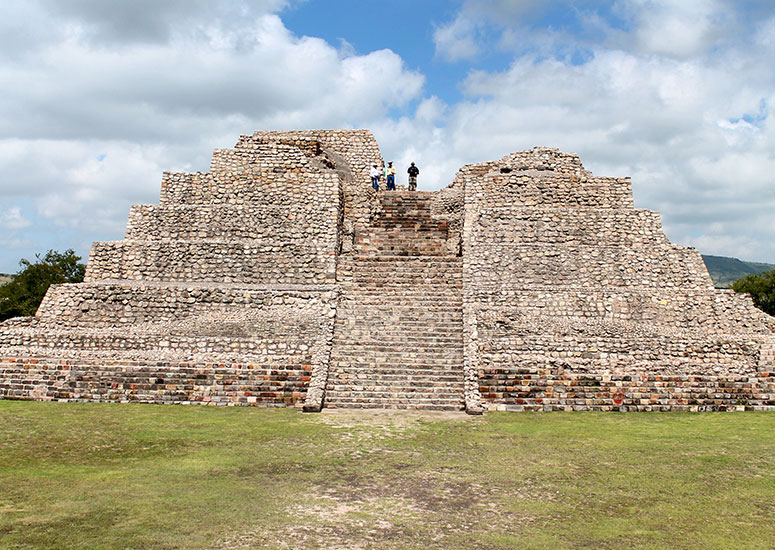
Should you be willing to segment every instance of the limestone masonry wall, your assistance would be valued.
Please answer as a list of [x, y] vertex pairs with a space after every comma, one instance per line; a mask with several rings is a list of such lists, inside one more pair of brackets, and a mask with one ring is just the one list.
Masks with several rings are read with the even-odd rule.
[[84, 283], [51, 286], [35, 317], [12, 319], [0, 325], [0, 398], [228, 405], [292, 406], [315, 412], [323, 407], [461, 409], [473, 414], [488, 410], [775, 410], [775, 319], [755, 309], [749, 297], [714, 289], [698, 251], [669, 243], [658, 213], [634, 209], [630, 178], [597, 177], [586, 171], [577, 155], [545, 147], [512, 153], [500, 160], [463, 166], [449, 187], [433, 192], [373, 192], [368, 175], [370, 165], [383, 160], [373, 134], [364, 130], [263, 131], [241, 136], [234, 148], [214, 151], [210, 172], [163, 173], [159, 204], [132, 206], [123, 241], [93, 243]]
[[133, 281], [208, 282], [271, 284], [311, 284], [331, 282], [335, 279], [335, 246], [320, 248], [316, 242], [206, 241], [175, 241], [166, 239], [153, 241], [131, 241], [97, 242], [92, 245], [85, 281], [125, 279]]
[[467, 399], [491, 409], [520, 410], [591, 409], [674, 410], [773, 408], [772, 361], [762, 351], [773, 341], [774, 320], [754, 308], [749, 298], [715, 290], [698, 252], [668, 243], [657, 214], [633, 209], [630, 179], [591, 177], [575, 156], [541, 148], [506, 156], [498, 162], [464, 167], [456, 180], [465, 186], [465, 206], [463, 236], [466, 372], [479, 386], [469, 385]]

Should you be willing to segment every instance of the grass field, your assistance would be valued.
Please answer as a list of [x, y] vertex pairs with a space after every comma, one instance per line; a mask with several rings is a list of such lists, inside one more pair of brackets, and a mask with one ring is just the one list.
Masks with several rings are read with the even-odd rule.
[[421, 549], [592, 548], [774, 548], [775, 539], [775, 414], [617, 414], [577, 413], [460, 415], [338, 412], [305, 415], [293, 410], [170, 406], [43, 403], [0, 401], [0, 548], [170, 549], [175, 548]]

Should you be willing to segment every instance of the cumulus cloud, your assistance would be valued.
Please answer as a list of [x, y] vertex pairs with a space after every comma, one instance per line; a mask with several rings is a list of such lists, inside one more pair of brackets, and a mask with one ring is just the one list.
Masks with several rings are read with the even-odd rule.
[[4, 211], [0, 211], [0, 228], [16, 230], [31, 226], [31, 222], [22, 216], [21, 208], [17, 206], [12, 206]]
[[[284, 25], [281, 12], [292, 0], [174, 0], [113, 3], [94, 0], [9, 0], [0, 5], [0, 142], [2, 247], [37, 245], [27, 255], [56, 246], [87, 252], [89, 240], [121, 238], [130, 203], [157, 202], [161, 170], [207, 170], [212, 148], [232, 146], [238, 135], [255, 129], [366, 127], [374, 130], [386, 159], [395, 161], [402, 183], [410, 160], [419, 162], [421, 189], [435, 189], [450, 183], [461, 164], [499, 158], [511, 151], [546, 144], [579, 153], [585, 165], [599, 175], [633, 176], [636, 206], [662, 211], [667, 233], [674, 241], [712, 253], [775, 262], [773, 124], [775, 79], [770, 64], [775, 55], [775, 7], [756, 2], [758, 12], [740, 11], [731, 0], [620, 0], [612, 4], [591, 0], [463, 0], [458, 11], [433, 29], [437, 63], [447, 59], [467, 75], [457, 83], [463, 99], [455, 102], [425, 93], [425, 78], [394, 51], [383, 49], [359, 55], [346, 41], [332, 44], [320, 38], [296, 35]], [[478, 61], [495, 51], [509, 62], [496, 66]], [[19, 258], [5, 256], [6, 267]]]
[[188, 32], [193, 33], [203, 29], [203, 22], [217, 21], [219, 26], [238, 27], [256, 17], [275, 12], [289, 4], [288, 0], [136, 0], [129, 2], [106, 2], [102, 0], [41, 0], [41, 4], [53, 17], [74, 27], [90, 42], [111, 44], [145, 42], [166, 43], [173, 35]]
[[452, 22], [446, 25], [436, 28], [434, 32], [434, 39], [437, 55], [448, 61], [458, 61], [464, 59], [474, 59], [480, 52], [480, 47], [478, 43], [476, 34], [477, 28], [476, 22], [465, 15], [461, 14]]
[[624, 16], [628, 18], [635, 29], [634, 35], [636, 47], [644, 52], [683, 58], [701, 54], [712, 48], [725, 37], [725, 32], [734, 18], [734, 12], [721, 2], [714, 0], [625, 0], [618, 5]]

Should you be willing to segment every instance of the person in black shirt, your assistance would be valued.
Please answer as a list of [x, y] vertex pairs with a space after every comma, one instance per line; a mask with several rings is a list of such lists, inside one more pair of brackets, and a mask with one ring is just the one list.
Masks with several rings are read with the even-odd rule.
[[414, 162], [411, 162], [411, 166], [409, 167], [407, 172], [409, 176], [409, 181], [408, 179], [409, 187], [409, 191], [416, 191], [417, 187], [417, 177], [419, 173], [419, 169], [416, 167]]

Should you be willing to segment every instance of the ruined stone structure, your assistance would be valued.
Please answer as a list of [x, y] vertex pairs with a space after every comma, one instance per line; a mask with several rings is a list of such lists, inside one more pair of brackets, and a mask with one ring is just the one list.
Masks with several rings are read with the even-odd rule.
[[600, 178], [584, 170], [577, 156], [542, 147], [509, 155], [500, 160], [462, 167], [451, 185], [439, 191], [375, 193], [369, 185], [368, 166], [382, 158], [373, 136], [367, 131], [260, 132], [241, 137], [234, 149], [215, 151], [209, 173], [164, 173], [159, 204], [132, 207], [124, 241], [93, 244], [84, 283], [52, 286], [35, 317], [14, 319], [0, 325], [0, 398], [295, 406], [314, 411], [324, 407], [369, 407], [486, 410], [775, 410], [775, 319], [754, 308], [749, 298], [714, 289], [698, 252], [671, 244], [663, 234], [658, 213], [633, 209], [630, 179]]

